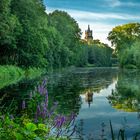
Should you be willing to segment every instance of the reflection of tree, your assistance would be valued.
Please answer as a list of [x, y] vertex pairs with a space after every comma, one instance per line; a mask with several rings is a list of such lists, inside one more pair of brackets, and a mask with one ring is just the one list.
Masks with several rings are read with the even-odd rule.
[[118, 81], [116, 85], [116, 88], [108, 98], [109, 102], [114, 108], [122, 110], [129, 112], [138, 112], [140, 108], [140, 78], [140, 74], [139, 72], [135, 72], [131, 73], [130, 71], [126, 72], [123, 72], [119, 74]]
[[[81, 99], [80, 94], [85, 94], [87, 90], [89, 90], [93, 92], [98, 92], [102, 89], [107, 88], [113, 81], [114, 76], [116, 79], [117, 75], [117, 70], [115, 69], [105, 68], [107, 69], [99, 68], [77, 68], [75, 69], [69, 70], [61, 72], [55, 72], [50, 76], [46, 75], [49, 77], [48, 80], [48, 85], [47, 85], [49, 93], [49, 99], [50, 97], [49, 104], [50, 104], [54, 101], [58, 101], [59, 103], [59, 110], [57, 110], [61, 113], [68, 114], [72, 112], [70, 111], [73, 111], [78, 114], [79, 110], [81, 106]], [[5, 94], [9, 95], [5, 97], [3, 101], [0, 101], [0, 106], [6, 105], [5, 106], [5, 107], [10, 105], [14, 98], [13, 107], [14, 109], [15, 107], [19, 110], [20, 110], [21, 102], [24, 100], [28, 100], [30, 91], [34, 90], [34, 87], [37, 85], [38, 81], [42, 81], [40, 80], [44, 78], [41, 78], [30, 81], [26, 80], [12, 86], [10, 86], [0, 91], [0, 100]]]
[[87, 90], [91, 90], [91, 91], [99, 93], [101, 90], [106, 88], [114, 81], [112, 80], [116, 80], [117, 74], [117, 69], [105, 68], [99, 68], [95, 69], [89, 69], [87, 73], [83, 73], [85, 74], [80, 76], [82, 80], [82, 84], [80, 85], [84, 86], [81, 88], [83, 88], [83, 92], [84, 94]]
[[104, 68], [106, 69], [100, 68], [93, 68], [95, 69], [87, 68], [78, 68], [73, 70], [56, 76], [57, 75], [53, 75], [53, 76], [48, 79], [50, 79], [49, 83], [49, 88], [50, 98], [52, 98], [52, 100], [59, 101], [60, 109], [59, 111], [67, 113], [71, 111], [72, 110], [76, 112], [74, 113], [78, 113], [81, 106], [81, 103], [80, 94], [84, 94], [89, 90], [93, 92], [98, 92], [102, 89], [107, 88], [113, 81], [114, 76], [116, 79], [117, 75], [117, 71], [116, 69]]
[[61, 78], [60, 76], [59, 79], [54, 79], [57, 81], [53, 82], [50, 82], [49, 86], [48, 84], [48, 89], [51, 101], [54, 102], [54, 101], [58, 101], [59, 105], [59, 110], [57, 110], [61, 113], [68, 114], [72, 112], [72, 111], [76, 113], [77, 115], [81, 106], [81, 100], [79, 95], [80, 93], [80, 84], [79, 79], [75, 78], [73, 74], [72, 73], [66, 74], [68, 73], [64, 74]]
[[25, 80], [20, 82], [15, 85], [11, 85], [7, 87], [2, 89], [1, 91], [0, 89], [0, 98], [5, 97], [0, 103], [0, 107], [1, 106], [5, 107], [2, 109], [5, 111], [11, 111], [13, 114], [14, 112], [12, 111], [17, 111], [16, 113], [18, 113], [20, 111], [22, 102], [24, 100], [28, 100], [30, 91], [34, 90], [34, 88], [37, 84], [37, 81], [40, 79], [32, 80]]

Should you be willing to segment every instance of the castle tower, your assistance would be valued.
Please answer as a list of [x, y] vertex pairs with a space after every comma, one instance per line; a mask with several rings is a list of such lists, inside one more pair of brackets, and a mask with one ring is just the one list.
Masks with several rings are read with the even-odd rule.
[[85, 40], [88, 41], [93, 40], [92, 31], [91, 29], [90, 31], [90, 26], [88, 24], [88, 28], [85, 32]]

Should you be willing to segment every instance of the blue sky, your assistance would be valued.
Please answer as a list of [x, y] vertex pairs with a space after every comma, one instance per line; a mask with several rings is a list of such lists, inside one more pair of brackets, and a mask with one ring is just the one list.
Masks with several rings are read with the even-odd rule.
[[[68, 12], [78, 23], [83, 33], [87, 28], [88, 24], [90, 25], [92, 30], [93, 30], [93, 35], [94, 39], [99, 39], [103, 42], [105, 43], [109, 43], [107, 39], [107, 34], [108, 36], [109, 31], [111, 31], [113, 27], [130, 22], [140, 22], [140, 0], [45, 0], [46, 10], [47, 13], [49, 13], [57, 9], [60, 10], [62, 10]], [[84, 33], [83, 36], [81, 37], [84, 37]]]

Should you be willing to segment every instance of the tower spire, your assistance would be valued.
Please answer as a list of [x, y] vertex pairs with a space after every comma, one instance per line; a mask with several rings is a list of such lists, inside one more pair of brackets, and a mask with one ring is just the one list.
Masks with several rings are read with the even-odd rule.
[[88, 41], [93, 40], [92, 30], [90, 30], [90, 25], [88, 25], [88, 28], [85, 32], [85, 40]]
[[90, 31], [90, 25], [88, 25], [88, 31]]

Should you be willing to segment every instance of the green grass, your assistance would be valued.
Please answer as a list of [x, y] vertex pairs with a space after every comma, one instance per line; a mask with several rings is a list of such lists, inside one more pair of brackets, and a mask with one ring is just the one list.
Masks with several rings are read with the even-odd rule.
[[29, 79], [33, 79], [37, 77], [41, 76], [41, 74], [45, 73], [45, 70], [40, 69], [38, 68], [34, 68], [22, 69], [16, 66], [8, 65], [4, 65], [6, 66], [0, 66], [0, 89], [4, 88], [6, 86], [17, 83], [19, 81], [25, 78]]

